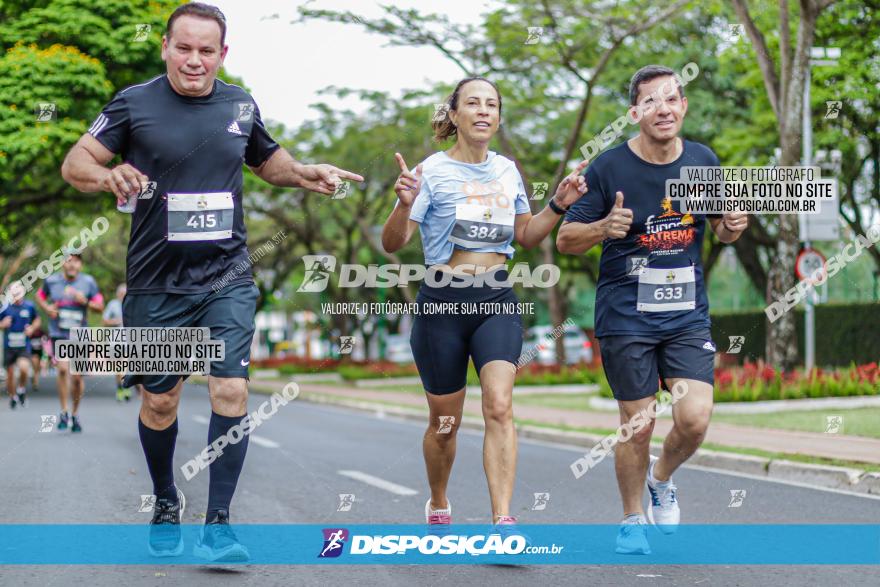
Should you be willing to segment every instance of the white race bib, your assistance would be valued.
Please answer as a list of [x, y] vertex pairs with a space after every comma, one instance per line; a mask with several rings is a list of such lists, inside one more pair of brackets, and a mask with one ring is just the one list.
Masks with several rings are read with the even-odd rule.
[[675, 268], [644, 268], [639, 276], [637, 303], [637, 310], [643, 312], [657, 312], [694, 310], [696, 293], [694, 266]]
[[80, 308], [62, 308], [58, 310], [59, 329], [64, 330], [69, 330], [73, 328], [81, 327], [85, 316], [84, 310]]
[[455, 223], [448, 240], [462, 247], [474, 249], [506, 243], [513, 238], [515, 214], [512, 208], [502, 208], [473, 204], [457, 204]]
[[24, 348], [26, 345], [26, 337], [24, 332], [7, 332], [7, 338], [8, 346], [11, 348]]
[[167, 203], [168, 241], [206, 241], [227, 239], [232, 237], [234, 209], [233, 194], [228, 192], [176, 194], [169, 193]]

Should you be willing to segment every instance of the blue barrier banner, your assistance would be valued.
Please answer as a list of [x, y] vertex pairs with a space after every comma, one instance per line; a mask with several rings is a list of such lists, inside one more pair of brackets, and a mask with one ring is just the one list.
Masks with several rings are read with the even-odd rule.
[[[454, 525], [446, 533], [433, 533], [424, 525], [240, 525], [232, 526], [240, 542], [248, 548], [251, 557], [247, 564], [511, 564], [515, 565], [564, 564], [643, 564], [794, 565], [817, 564], [840, 565], [880, 565], [880, 524], [848, 525], [718, 525], [681, 525], [673, 535], [661, 534], [656, 527], [648, 527], [649, 555], [622, 555], [614, 553], [618, 525], [522, 525], [519, 530], [528, 537], [492, 534], [491, 527], [484, 525]], [[147, 552], [149, 525], [23, 525], [0, 524], [0, 565], [143, 564], [206, 564], [205, 560], [194, 556], [191, 551], [203, 526], [186, 524], [181, 526], [184, 550], [179, 557], [155, 558]]]

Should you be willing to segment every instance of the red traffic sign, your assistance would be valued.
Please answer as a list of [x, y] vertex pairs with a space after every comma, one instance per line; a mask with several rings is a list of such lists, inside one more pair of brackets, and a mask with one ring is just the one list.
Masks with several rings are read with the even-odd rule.
[[810, 279], [818, 271], [824, 271], [826, 259], [819, 251], [811, 248], [803, 248], [797, 256], [795, 268], [796, 275], [799, 280]]

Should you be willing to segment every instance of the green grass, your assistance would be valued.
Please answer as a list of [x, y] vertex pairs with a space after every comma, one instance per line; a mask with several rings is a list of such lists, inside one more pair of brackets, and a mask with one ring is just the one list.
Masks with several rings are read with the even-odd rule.
[[530, 394], [524, 395], [514, 394], [514, 408], [518, 405], [530, 405], [568, 410], [587, 411], [592, 411], [589, 406], [589, 397], [596, 394], [561, 394], [544, 393], [540, 394]]
[[[846, 467], [853, 468], [869, 472], [880, 472], [880, 465], [819, 457], [800, 454], [771, 452], [758, 449], [725, 446], [712, 443], [702, 443], [701, 448], [714, 451], [763, 457], [772, 460], [787, 460], [797, 462], [813, 464]], [[603, 436], [616, 432], [614, 430], [597, 428], [563, 426], [529, 420], [516, 420], [517, 424], [534, 426], [542, 428], [586, 433]], [[655, 438], [654, 444], [661, 445], [661, 438]]]
[[713, 414], [712, 421], [756, 427], [824, 433], [826, 428], [826, 416], [842, 416], [842, 426], [839, 434], [880, 438], [880, 407], [843, 410], [839, 409], [829, 409], [809, 411], [796, 411], [761, 414]]

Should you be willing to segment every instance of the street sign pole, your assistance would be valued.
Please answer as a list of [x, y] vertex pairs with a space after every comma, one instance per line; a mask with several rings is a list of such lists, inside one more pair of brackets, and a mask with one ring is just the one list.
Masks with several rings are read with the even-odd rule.
[[[811, 65], [807, 66], [804, 94], [803, 117], [803, 134], [802, 138], [803, 148], [803, 164], [806, 168], [811, 165], [812, 155], [812, 132], [810, 98], [811, 74]], [[815, 312], [813, 300], [813, 288], [811, 288], [806, 297], [805, 320], [805, 366], [807, 373], [811, 372], [815, 364]], [[804, 247], [809, 250], [811, 246], [808, 234], [804, 242]]]

